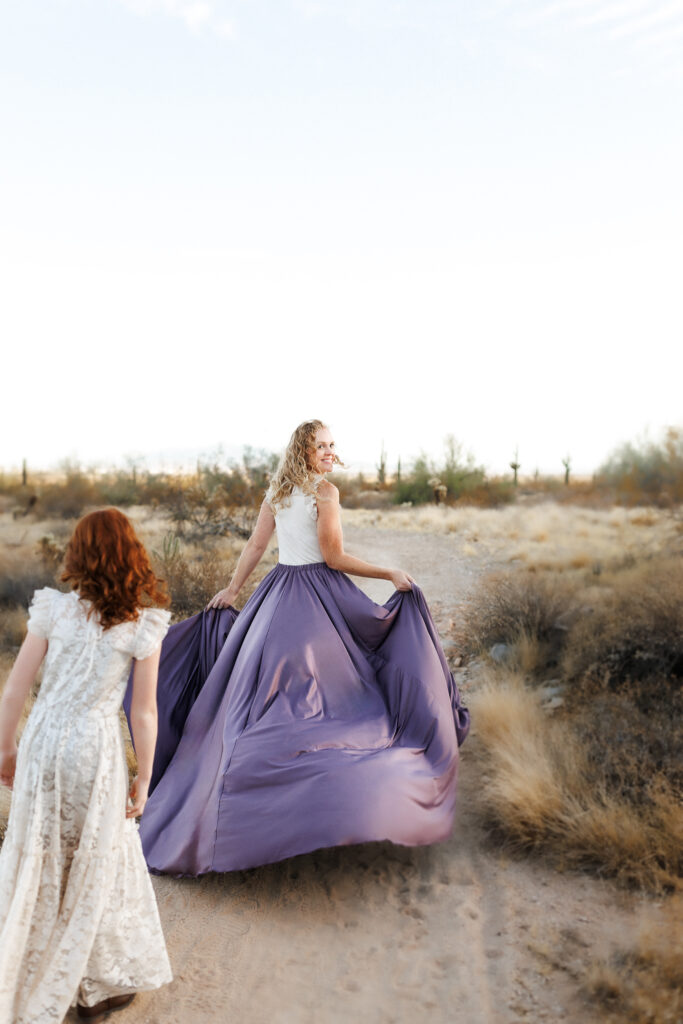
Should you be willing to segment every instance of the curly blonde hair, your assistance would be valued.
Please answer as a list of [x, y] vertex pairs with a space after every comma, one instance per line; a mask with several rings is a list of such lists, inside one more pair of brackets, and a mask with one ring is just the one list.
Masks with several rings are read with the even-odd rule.
[[[311, 456], [316, 452], [314, 446], [316, 431], [328, 428], [319, 418], [299, 424], [295, 429], [281, 458], [266, 495], [266, 501], [275, 509], [286, 505], [294, 487], [299, 486], [305, 494], [315, 495], [318, 481], [313, 475], [310, 465]], [[336, 454], [334, 455], [335, 464], [344, 465]]]

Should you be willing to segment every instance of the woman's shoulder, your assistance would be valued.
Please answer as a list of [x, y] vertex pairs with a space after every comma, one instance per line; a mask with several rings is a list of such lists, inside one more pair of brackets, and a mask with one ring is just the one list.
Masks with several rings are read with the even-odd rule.
[[48, 637], [61, 607], [70, 602], [71, 594], [62, 592], [52, 587], [44, 587], [35, 591], [29, 606], [27, 627], [30, 632], [42, 638]]
[[170, 609], [149, 606], [141, 609], [137, 622], [141, 625], [143, 623], [149, 627], [158, 628], [162, 628], [169, 625], [172, 613]]
[[337, 487], [327, 479], [323, 478], [319, 482], [316, 488], [316, 496], [325, 500], [339, 500], [339, 491]]
[[140, 609], [136, 619], [131, 619], [113, 626], [105, 633], [113, 647], [138, 659], [144, 658], [152, 654], [156, 649], [168, 630], [171, 616], [170, 610], [154, 607], [145, 607]]
[[138, 627], [135, 638], [133, 656], [139, 660], [148, 657], [155, 651], [168, 631], [171, 617], [171, 610], [155, 607], [146, 607], [141, 610], [138, 621]]
[[56, 598], [58, 599], [67, 595], [60, 591], [54, 587], [46, 586], [35, 590], [32, 598], [31, 603], [37, 603], [43, 601], [48, 601], [52, 602]]

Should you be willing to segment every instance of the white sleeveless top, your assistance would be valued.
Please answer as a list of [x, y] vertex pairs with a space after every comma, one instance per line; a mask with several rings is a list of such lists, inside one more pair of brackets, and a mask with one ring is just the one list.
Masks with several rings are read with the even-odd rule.
[[[324, 562], [318, 541], [317, 526], [317, 507], [314, 495], [304, 494], [298, 485], [293, 490], [287, 504], [274, 509], [279, 556], [279, 563], [287, 565], [297, 565]], [[265, 498], [270, 503], [268, 493]]]

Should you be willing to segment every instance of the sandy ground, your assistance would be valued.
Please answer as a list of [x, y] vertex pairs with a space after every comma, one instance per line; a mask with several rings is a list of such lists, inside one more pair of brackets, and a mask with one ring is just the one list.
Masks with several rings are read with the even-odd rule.
[[[560, 874], [539, 860], [511, 858], [493, 844], [482, 828], [477, 798], [478, 779], [484, 770], [475, 725], [462, 750], [458, 816], [449, 842], [424, 849], [377, 844], [326, 850], [249, 871], [181, 880], [162, 877], [153, 879], [175, 975], [175, 982], [158, 992], [139, 995], [133, 1006], [117, 1015], [117, 1024], [210, 1024], [232, 1020], [248, 1024], [329, 1024], [351, 1021], [386, 1024], [420, 1021], [495, 1024], [520, 1021], [566, 1021], [589, 1024], [601, 1019], [581, 997], [581, 982], [593, 961], [628, 939], [648, 898], [619, 891], [612, 883], [572, 873]], [[451, 619], [486, 564], [482, 557], [459, 558], [461, 540], [456, 537], [352, 527], [346, 530], [347, 550], [373, 560], [406, 568], [420, 582], [446, 641]], [[362, 583], [375, 600], [385, 600], [391, 588], [380, 580]], [[473, 685], [463, 678], [464, 694]]]

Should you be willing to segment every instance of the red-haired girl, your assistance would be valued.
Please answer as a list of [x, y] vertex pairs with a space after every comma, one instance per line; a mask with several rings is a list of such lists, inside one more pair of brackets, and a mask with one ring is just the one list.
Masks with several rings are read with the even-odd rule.
[[[68, 594], [49, 588], [36, 591], [30, 609], [28, 633], [5, 686], [0, 705], [0, 782], [14, 790], [7, 834], [0, 855], [0, 1020], [17, 1024], [46, 1024], [61, 1021], [75, 1002], [79, 1018], [95, 1021], [130, 1002], [136, 990], [157, 988], [172, 978], [156, 904], [135, 822], [146, 804], [157, 732], [156, 689], [160, 647], [171, 614], [160, 607], [169, 601], [129, 520], [118, 509], [104, 509], [81, 518], [68, 545], [62, 579], [74, 588]], [[131, 721], [139, 771], [129, 790], [119, 716], [131, 664], [135, 658]], [[17, 751], [16, 731], [25, 702], [43, 659], [43, 680]]]

